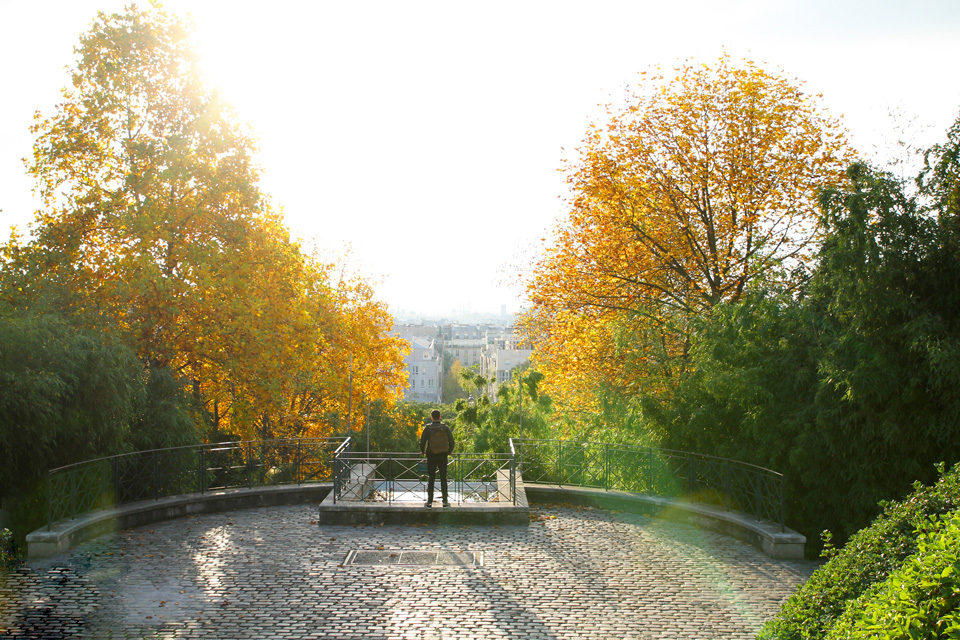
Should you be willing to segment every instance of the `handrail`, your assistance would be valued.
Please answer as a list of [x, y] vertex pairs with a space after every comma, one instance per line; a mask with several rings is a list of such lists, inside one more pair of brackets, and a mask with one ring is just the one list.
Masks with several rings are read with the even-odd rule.
[[587, 487], [667, 497], [685, 497], [733, 510], [776, 523], [785, 530], [785, 479], [781, 473], [752, 464], [709, 455], [652, 447], [594, 442], [533, 439], [517, 439], [517, 463], [521, 468], [525, 483], [538, 483]]
[[[334, 500], [344, 499], [344, 492], [356, 464], [371, 463], [373, 476], [384, 482], [425, 482], [416, 469], [420, 454], [351, 452], [351, 438], [298, 438], [208, 443], [119, 454], [50, 469], [47, 478], [47, 529], [55, 522], [92, 510], [136, 501], [189, 493], [232, 488], [334, 481]], [[525, 482], [587, 487], [667, 497], [686, 497], [775, 522], [785, 528], [785, 482], [783, 474], [756, 465], [709, 455], [660, 448], [595, 442], [510, 438], [508, 454], [451, 453], [450, 474], [463, 490], [507, 472], [509, 476], [509, 491], [497, 486], [497, 499], [517, 504], [517, 478], [522, 476]], [[417, 491], [389, 484], [388, 500], [413, 496]]]
[[53, 523], [88, 511], [146, 499], [153, 499], [186, 493], [243, 487], [329, 482], [331, 478], [330, 460], [335, 452], [349, 447], [349, 438], [299, 438], [220, 442], [147, 450], [108, 456], [51, 469], [47, 476], [47, 527], [49, 531]]
[[[334, 502], [401, 502], [422, 501], [428, 487], [422, 454], [407, 452], [359, 452], [341, 451], [334, 458], [335, 469], [333, 496]], [[515, 457], [511, 454], [479, 453], [450, 453], [448, 460], [448, 473], [451, 502], [459, 504], [471, 502], [501, 502], [517, 503], [517, 490]], [[505, 472], [507, 485], [501, 487], [499, 480]]]

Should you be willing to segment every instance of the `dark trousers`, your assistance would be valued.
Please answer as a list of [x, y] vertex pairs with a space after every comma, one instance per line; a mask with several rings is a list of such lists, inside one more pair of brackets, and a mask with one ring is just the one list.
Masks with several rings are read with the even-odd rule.
[[448, 502], [448, 483], [447, 478], [448, 454], [435, 454], [427, 453], [426, 457], [428, 474], [427, 497], [428, 503], [433, 501], [436, 477], [439, 471], [442, 499], [444, 503]]

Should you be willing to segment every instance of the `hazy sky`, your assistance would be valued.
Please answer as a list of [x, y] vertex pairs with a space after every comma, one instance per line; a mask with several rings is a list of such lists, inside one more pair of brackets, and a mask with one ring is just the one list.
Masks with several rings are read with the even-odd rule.
[[[960, 113], [960, 0], [844, 0], [616, 2], [495, 2], [313, 1], [168, 0], [165, 9], [194, 18], [196, 43], [210, 84], [219, 88], [260, 139], [263, 188], [284, 209], [288, 226], [303, 241], [340, 254], [350, 245], [353, 265], [378, 284], [379, 297], [393, 307], [435, 314], [457, 308], [516, 311], [520, 303], [512, 284], [564, 210], [561, 159], [572, 155], [590, 122], [603, 116], [599, 104], [618, 99], [639, 72], [655, 64], [670, 67], [687, 58], [712, 63], [725, 51], [806, 82], [807, 91], [821, 93], [831, 114], [843, 117], [852, 138], [865, 152], [891, 152], [898, 135], [887, 112], [898, 111], [913, 143], [920, 148], [938, 140]], [[0, 225], [27, 228], [36, 206], [21, 159], [31, 153], [30, 121], [35, 111], [51, 112], [65, 83], [73, 48], [98, 11], [118, 11], [125, 2], [74, 0], [0, 0]]]

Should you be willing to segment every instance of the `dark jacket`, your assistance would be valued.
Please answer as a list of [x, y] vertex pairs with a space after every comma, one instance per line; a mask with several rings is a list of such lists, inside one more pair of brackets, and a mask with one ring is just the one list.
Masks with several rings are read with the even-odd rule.
[[449, 442], [449, 451], [446, 453], [452, 453], [454, 449], [454, 439], [450, 427], [444, 423], [440, 422], [432, 422], [425, 426], [419, 441], [419, 446], [421, 453], [432, 453], [428, 451], [429, 438], [431, 434], [439, 429], [445, 431]]

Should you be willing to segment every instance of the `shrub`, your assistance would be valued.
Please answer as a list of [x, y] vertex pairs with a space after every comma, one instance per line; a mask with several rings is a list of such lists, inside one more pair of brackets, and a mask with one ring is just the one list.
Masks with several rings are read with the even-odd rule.
[[854, 534], [840, 551], [834, 552], [828, 548], [829, 561], [812, 575], [784, 605], [778, 615], [764, 627], [759, 637], [766, 640], [792, 640], [828, 638], [831, 630], [850, 605], [876, 585], [883, 582], [903, 567], [909, 558], [918, 552], [920, 540], [918, 530], [930, 517], [960, 511], [960, 464], [941, 476], [938, 482], [931, 486], [916, 485], [913, 493], [902, 501], [881, 504], [883, 511], [870, 526]]
[[826, 636], [831, 639], [902, 638], [960, 638], [960, 513], [955, 511], [949, 518], [932, 517], [918, 529], [917, 553], [909, 557], [903, 566], [852, 603]]
[[10, 530], [3, 528], [0, 532], [0, 570], [13, 569], [23, 564], [23, 559], [18, 547]]

